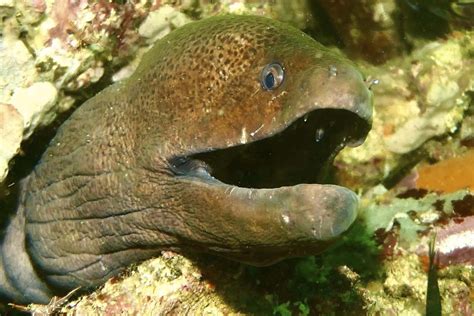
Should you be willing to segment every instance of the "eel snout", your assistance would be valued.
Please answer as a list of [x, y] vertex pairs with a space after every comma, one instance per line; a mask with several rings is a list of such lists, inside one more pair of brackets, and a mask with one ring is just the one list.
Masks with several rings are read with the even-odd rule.
[[[367, 86], [367, 84], [362, 75], [354, 66], [346, 63], [342, 63], [336, 59], [327, 58], [324, 63], [307, 69], [297, 78], [289, 90], [294, 91], [289, 97], [288, 103], [296, 109], [297, 113], [306, 113], [318, 109], [338, 109], [347, 111], [353, 114], [353, 118], [354, 122], [358, 121], [365, 129], [358, 132], [354, 131], [347, 135], [353, 138], [359, 137], [361, 144], [371, 127], [373, 111], [372, 99], [373, 95]], [[290, 111], [289, 116], [294, 115]]]

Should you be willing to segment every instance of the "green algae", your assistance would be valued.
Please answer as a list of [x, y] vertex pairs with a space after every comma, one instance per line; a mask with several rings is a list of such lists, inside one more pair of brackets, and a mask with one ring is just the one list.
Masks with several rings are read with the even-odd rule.
[[[451, 215], [454, 213], [452, 201], [462, 200], [470, 192], [466, 190], [462, 190], [456, 192], [439, 195], [434, 193], [431, 193], [420, 199], [410, 198], [395, 198], [384, 201], [377, 202], [373, 202], [377, 197], [371, 196], [370, 199], [365, 201], [367, 207], [362, 207], [361, 215], [369, 232], [374, 232], [381, 228], [388, 232], [391, 228], [396, 220], [400, 225], [400, 241], [405, 247], [418, 239], [417, 233], [428, 229], [430, 224], [439, 219], [439, 215], [435, 214], [436, 210], [435, 203], [441, 202], [443, 212], [447, 215]], [[416, 219], [409, 215], [413, 212], [416, 213]]]

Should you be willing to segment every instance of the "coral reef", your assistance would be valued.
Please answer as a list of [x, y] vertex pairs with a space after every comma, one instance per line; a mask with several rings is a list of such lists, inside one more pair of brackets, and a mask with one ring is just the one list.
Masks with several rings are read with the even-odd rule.
[[[229, 274], [219, 281], [226, 285], [216, 285], [204, 275], [206, 269], [199, 269], [199, 261], [191, 261], [183, 257], [170, 252], [165, 252], [160, 258], [145, 262], [120, 280], [114, 278], [108, 282], [99, 290], [90, 296], [81, 298], [77, 301], [68, 304], [62, 309], [62, 313], [113, 315], [119, 314], [126, 310], [128, 314], [146, 315], [185, 314], [209, 315], [222, 314], [238, 314], [239, 310], [234, 307], [231, 302], [225, 300], [230, 296], [227, 292], [237, 290], [238, 282]], [[235, 296], [235, 300], [250, 301], [253, 295], [257, 295], [254, 289], [248, 288], [246, 292]], [[248, 312], [262, 312], [269, 307], [268, 302], [256, 302]]]
[[[71, 96], [102, 79], [106, 83], [112, 72], [117, 71], [117, 67], [122, 65], [135, 55], [140, 56], [147, 46], [145, 39], [150, 38], [150, 42], [167, 34], [173, 28], [179, 26], [191, 20], [171, 6], [153, 4], [151, 1], [132, 1], [121, 4], [110, 1], [91, 2], [87, 1], [51, 0], [49, 1], [8, 1], [0, 4], [0, 35], [0, 103], [7, 105], [1, 109], [13, 107], [20, 115], [14, 114], [10, 109], [1, 112], [3, 122], [1, 139], [7, 139], [4, 134], [22, 123], [24, 127], [22, 138], [12, 136], [2, 145], [3, 149], [0, 158], [0, 182], [6, 177], [9, 162], [20, 150], [20, 143], [29, 138], [33, 132], [43, 126], [47, 126], [59, 115], [73, 106], [75, 99]], [[113, 79], [118, 80], [130, 74], [133, 69], [134, 62], [132, 66], [117, 74]], [[159, 21], [155, 23], [157, 15]]]
[[[423, 147], [426, 142], [434, 137], [456, 132], [461, 124], [471, 103], [471, 94], [474, 89], [474, 80], [472, 76], [474, 65], [471, 55], [474, 48], [472, 38], [473, 32], [452, 33], [448, 39], [432, 42], [417, 49], [409, 56], [392, 60], [381, 67], [365, 66], [365, 73], [379, 80], [379, 84], [373, 88], [375, 97], [375, 116], [372, 131], [363, 145], [353, 150], [345, 150], [337, 157], [336, 162], [342, 172], [339, 174], [340, 180], [359, 185], [371, 186], [384, 181], [393, 174], [406, 167], [405, 164], [415, 164], [427, 155], [418, 156], [416, 151]], [[364, 185], [356, 179], [363, 179]], [[370, 181], [366, 180], [369, 174]]]
[[178, 313], [308, 315], [338, 313], [399, 314], [422, 315], [425, 309], [427, 273], [427, 245], [432, 232], [437, 234], [438, 276], [444, 314], [472, 315], [474, 308], [473, 232], [474, 228], [473, 178], [474, 112], [472, 99], [474, 88], [474, 33], [469, 28], [471, 8], [460, 1], [429, 2], [425, 1], [284, 1], [164, 1], [136, 0], [132, 1], [0, 0], [0, 182], [5, 179], [15, 156], [22, 153], [21, 144], [60, 115], [108, 84], [130, 75], [144, 51], [157, 39], [193, 19], [224, 13], [257, 14], [278, 18], [325, 39], [353, 57], [368, 76], [367, 81], [378, 79], [379, 84], [373, 86], [376, 114], [367, 142], [359, 148], [344, 150], [336, 159], [335, 180], [361, 192], [360, 222], [330, 251], [321, 256], [290, 260], [268, 268], [254, 268], [213, 258], [186, 258], [169, 252], [130, 270], [128, 274], [110, 281], [96, 292], [66, 304], [62, 312], [72, 314], [112, 314], [125, 309], [132, 313]]
[[[414, 254], [405, 254], [387, 262], [385, 268], [387, 272], [386, 278], [380, 283], [380, 281], [374, 281], [364, 287], [364, 299], [367, 304], [367, 314], [372, 315], [382, 314], [387, 315], [425, 315], [427, 273], [420, 266], [419, 258]], [[442, 313], [448, 315], [471, 315], [473, 309], [471, 299], [472, 287], [472, 283], [474, 279], [474, 272], [472, 267], [466, 266], [461, 266], [444, 272], [439, 281], [440, 290], [443, 304], [442, 307]]]

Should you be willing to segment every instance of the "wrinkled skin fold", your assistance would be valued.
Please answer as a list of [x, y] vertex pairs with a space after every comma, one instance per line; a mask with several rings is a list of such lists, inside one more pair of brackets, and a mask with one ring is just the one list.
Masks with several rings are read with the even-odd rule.
[[[3, 242], [0, 269], [0, 290], [8, 299], [21, 303], [46, 303], [54, 294], [63, 294], [79, 286], [86, 289], [99, 285], [131, 264], [160, 254], [162, 250], [170, 249], [181, 252], [200, 251], [256, 265], [267, 265], [286, 258], [318, 253], [350, 226], [357, 216], [357, 196], [348, 189], [334, 185], [315, 184], [318, 175], [300, 178], [306, 169], [332, 159], [345, 143], [362, 141], [369, 130], [372, 112], [372, 97], [361, 75], [349, 61], [325, 48], [298, 30], [275, 21], [259, 17], [222, 16], [192, 23], [175, 31], [154, 45], [131, 78], [109, 87], [85, 103], [63, 124], [31, 175], [24, 182], [18, 213], [9, 225]], [[293, 143], [324, 121], [327, 109], [346, 112], [344, 121], [337, 115], [328, 122], [327, 134], [339, 136], [310, 151], [312, 141], [293, 148]], [[275, 61], [282, 65], [285, 74], [280, 86], [272, 90], [262, 88], [261, 71], [267, 65]], [[231, 181], [247, 181], [236, 173], [225, 173], [225, 168], [241, 169], [250, 174], [255, 170], [256, 180], [245, 187]], [[279, 181], [272, 183], [273, 173], [291, 166], [296, 172], [280, 172]], [[258, 141], [267, 142], [264, 147], [270, 154], [259, 157]], [[291, 128], [298, 129], [291, 138], [284, 133]], [[300, 124], [305, 128], [295, 127], [307, 114], [311, 119]], [[274, 150], [275, 146], [288, 146], [289, 155], [283, 150]], [[260, 160], [269, 167], [259, 173]], [[240, 152], [253, 157], [240, 161]], [[297, 175], [287, 182], [287, 174]], [[268, 143], [279, 137], [283, 142]], [[324, 168], [314, 167], [314, 174]], [[228, 155], [232, 151], [232, 165]]]

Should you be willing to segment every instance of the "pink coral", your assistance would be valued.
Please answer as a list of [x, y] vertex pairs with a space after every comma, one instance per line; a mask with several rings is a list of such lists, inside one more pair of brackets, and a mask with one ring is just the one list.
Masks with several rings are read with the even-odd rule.
[[33, 9], [37, 12], [39, 13], [43, 13], [45, 12], [47, 7], [46, 4], [45, 0], [30, 0], [30, 4]]
[[[448, 225], [436, 229], [436, 242], [435, 246], [436, 256], [436, 263], [440, 269], [449, 266], [458, 264], [469, 265], [474, 265], [474, 216], [470, 216], [466, 217], [453, 219]], [[425, 265], [428, 261], [427, 247], [419, 250], [419, 253], [422, 261]]]
[[135, 28], [146, 16], [148, 13], [144, 5], [139, 5], [139, 1], [131, 0], [124, 4], [118, 4], [114, 2], [105, 0], [94, 1], [80, 0], [56, 0], [53, 5], [52, 10], [53, 19], [56, 21], [56, 25], [49, 30], [50, 40], [50, 44], [53, 39], [59, 39], [64, 48], [75, 49], [87, 45], [98, 44], [104, 48], [120, 55], [130, 47], [130, 44], [136, 42], [139, 38]]
[[82, 10], [88, 5], [86, 0], [56, 0], [53, 5], [52, 10], [52, 14], [54, 18], [57, 23], [55, 27], [51, 28], [49, 31], [51, 38], [58, 38], [65, 42], [69, 34], [77, 31], [74, 21], [76, 21], [77, 17], [78, 11]]
[[436, 248], [438, 256], [439, 264], [441, 267], [455, 264], [467, 264], [474, 265], [474, 216], [469, 216], [456, 221], [451, 222], [450, 224], [443, 228], [439, 228], [437, 231], [437, 237]]

